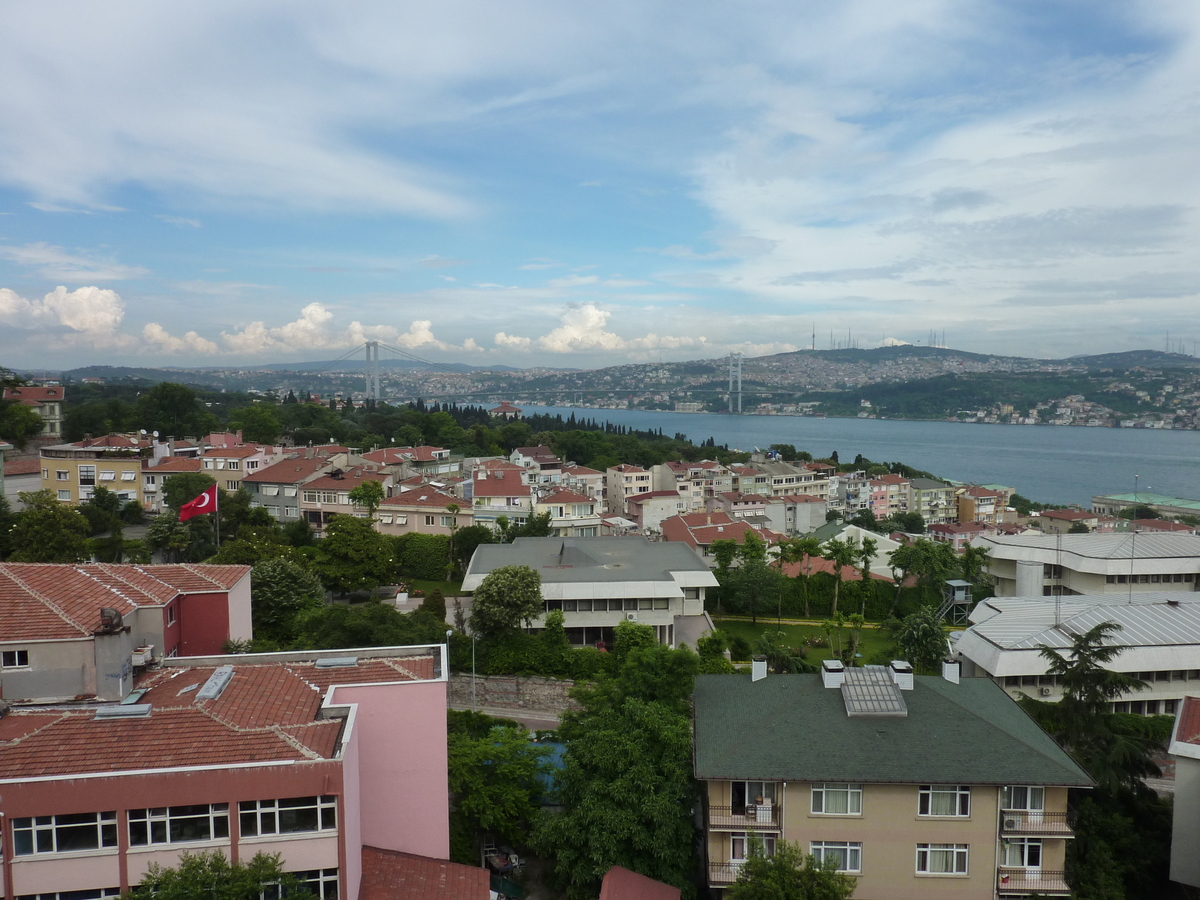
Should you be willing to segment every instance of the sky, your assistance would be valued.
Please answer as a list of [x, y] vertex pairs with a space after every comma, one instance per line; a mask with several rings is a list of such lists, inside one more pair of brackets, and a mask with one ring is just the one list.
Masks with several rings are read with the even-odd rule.
[[5, 4], [0, 21], [0, 366], [68, 369], [82, 364], [224, 366], [334, 358], [369, 339], [438, 362], [571, 367], [779, 352], [850, 342], [862, 347], [936, 341], [967, 351], [1052, 358], [1144, 348], [1193, 350], [1200, 339], [1200, 46], [1200, 4], [1183, 0], [940, 0], [747, 3], [559, 2], [320, 3], [213, 0], [198, 4], [111, 2]]

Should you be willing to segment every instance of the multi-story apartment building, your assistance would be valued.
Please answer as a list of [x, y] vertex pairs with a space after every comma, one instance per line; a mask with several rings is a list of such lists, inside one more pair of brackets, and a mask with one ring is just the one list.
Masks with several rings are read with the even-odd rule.
[[958, 678], [956, 665], [950, 663], [944, 677], [914, 677], [908, 663], [847, 669], [828, 660], [821, 675], [766, 676], [766, 663], [756, 663], [754, 675], [697, 677], [694, 695], [695, 776], [703, 783], [708, 884], [717, 890], [732, 885], [755, 840], [771, 855], [778, 840], [798, 843], [804, 851], [856, 878], [855, 897], [865, 900], [966, 900], [1070, 894], [1064, 873], [1066, 846], [1073, 835], [1067, 804], [1068, 788], [1088, 788], [1092, 781], [1004, 692], [988, 679]]
[[651, 468], [653, 491], [674, 490], [687, 502], [689, 510], [698, 511], [705, 509], [707, 500], [733, 490], [733, 475], [731, 471], [719, 463], [709, 460], [693, 462], [682, 461], [668, 462]]
[[919, 513], [927, 525], [942, 525], [957, 522], [957, 503], [954, 486], [932, 479], [917, 477], [909, 480], [909, 490], [908, 511]]
[[652, 473], [636, 465], [622, 464], [618, 466], [609, 468], [606, 473], [606, 504], [608, 513], [622, 516], [626, 516], [626, 502], [628, 498], [652, 490]]
[[509, 457], [511, 462], [522, 467], [525, 471], [525, 481], [531, 485], [547, 485], [560, 483], [562, 479], [562, 462], [547, 445], [530, 447], [520, 447], [513, 450]]
[[523, 525], [533, 513], [533, 498], [532, 489], [524, 480], [524, 469], [505, 463], [504, 467], [492, 466], [476, 468], [471, 481], [463, 485], [465, 499], [469, 499], [476, 524], [493, 526], [502, 515], [511, 522]]
[[1200, 595], [1159, 592], [1119, 595], [1079, 595], [1048, 600], [1041, 597], [995, 597], [979, 602], [969, 615], [970, 627], [955, 634], [954, 652], [963, 662], [964, 674], [990, 678], [1016, 698], [1021, 693], [1053, 701], [1062, 698], [1062, 680], [1047, 674], [1047, 662], [1040, 652], [1043, 645], [1067, 653], [1073, 637], [1105, 621], [1115, 622], [1122, 627], [1114, 639], [1123, 649], [1105, 668], [1136, 676], [1146, 683], [1146, 689], [1126, 694], [1112, 704], [1114, 711], [1142, 714], [1174, 714], [1184, 696], [1200, 693]]
[[459, 528], [475, 524], [473, 510], [463, 499], [439, 491], [429, 486], [420, 486], [394, 495], [384, 500], [377, 513], [375, 527], [380, 533], [396, 535], [411, 533], [432, 534], [448, 536]]
[[246, 477], [271, 466], [282, 457], [281, 448], [252, 444], [210, 449], [204, 452], [201, 457], [204, 472], [214, 478], [220, 488], [225, 491], [234, 492], [240, 489]]
[[899, 475], [882, 475], [869, 481], [870, 498], [869, 507], [878, 522], [909, 510], [909, 480]]
[[756, 527], [744, 519], [736, 519], [723, 512], [718, 511], [710, 513], [696, 513], [682, 514], [663, 520], [660, 525], [663, 541], [683, 543], [692, 548], [707, 565], [714, 567], [718, 564], [712, 552], [712, 544], [716, 541], [732, 541], [742, 544], [750, 532], [769, 545], [778, 543], [784, 536], [762, 527]]
[[823, 500], [828, 500], [830, 480], [825, 468], [773, 460], [756, 460], [747, 465], [734, 465], [730, 467], [732, 478], [731, 490], [747, 493], [755, 493], [766, 496], [801, 495], [813, 496]]
[[1139, 534], [1133, 533], [1056, 535], [1027, 532], [1019, 535], [993, 534], [976, 537], [971, 544], [987, 551], [988, 569], [994, 580], [996, 597], [1021, 596], [1026, 597], [1081, 594], [1093, 595], [1167, 591], [1194, 592], [1200, 582], [1200, 537], [1188, 534]]
[[414, 475], [433, 476], [458, 473], [462, 470], [462, 458], [453, 454], [450, 450], [432, 446], [425, 445], [417, 447], [397, 448], [386, 448], [363, 454], [363, 459], [378, 466], [386, 467], [401, 479]]
[[578, 492], [603, 503], [605, 496], [605, 473], [600, 471], [583, 466], [565, 463], [562, 467], [562, 484], [564, 488]]
[[862, 470], [830, 475], [827, 501], [829, 510], [840, 512], [845, 519], [853, 518], [860, 510], [870, 510], [870, 477]]
[[283, 525], [301, 519], [300, 500], [301, 489], [306, 483], [331, 472], [336, 466], [326, 457], [306, 457], [293, 456], [246, 475], [241, 484], [251, 492], [251, 507], [264, 509]]
[[156, 448], [147, 440], [112, 434], [99, 438], [91, 438], [72, 443], [41, 447], [41, 488], [53, 491], [61, 502], [77, 505], [90, 498], [98, 485], [116, 493], [122, 501], [135, 500], [145, 505], [142, 470], [142, 460], [154, 458]]
[[1002, 522], [1002, 515], [1005, 509], [1002, 496], [999, 492], [977, 486], [965, 486], [957, 489], [956, 494], [958, 521], [965, 523], [978, 521], [988, 525], [995, 525]]
[[166, 508], [163, 488], [169, 478], [177, 473], [194, 473], [202, 471], [202, 462], [199, 458], [180, 457], [142, 459], [142, 486], [145, 509], [152, 513], [160, 513]]
[[[602, 640], [611, 645], [614, 629], [621, 621], [632, 620], [653, 626], [660, 644], [676, 645], [680, 634], [698, 634], [708, 629], [703, 604], [706, 590], [718, 584], [707, 565], [685, 545], [676, 543], [653, 543], [641, 537], [547, 538], [519, 538], [509, 544], [481, 544], [475, 551], [463, 581], [463, 591], [474, 591], [488, 574], [501, 566], [526, 565], [541, 574], [545, 611], [562, 610], [568, 637], [574, 645], [591, 645]], [[533, 621], [534, 629], [543, 627], [543, 615]]]
[[674, 490], [656, 490], [632, 496], [626, 500], [626, 517], [634, 523], [634, 527], [642, 534], [653, 535], [661, 532], [662, 522], [666, 519], [689, 512], [690, 502]]
[[809, 534], [824, 526], [827, 521], [827, 501], [812, 495], [785, 495], [770, 497], [766, 502], [764, 513], [771, 529], [786, 535]]
[[445, 647], [438, 645], [168, 660], [139, 680], [137, 703], [12, 708], [0, 720], [0, 788], [5, 806], [0, 831], [5, 897], [117, 897], [139, 882], [152, 864], [175, 866], [186, 851], [218, 851], [233, 860], [247, 861], [257, 853], [280, 854], [284, 871], [294, 873], [316, 898], [358, 898], [363, 887], [363, 859], [374, 851], [445, 859], [448, 854]]
[[318, 535], [335, 515], [368, 516], [367, 508], [350, 501], [349, 493], [366, 481], [375, 481], [381, 484], [385, 498], [391, 491], [392, 475], [364, 468], [355, 468], [343, 471], [338, 468], [305, 482], [301, 487], [299, 508], [301, 517], [307, 520]]
[[218, 653], [225, 641], [252, 639], [250, 567], [226, 565], [83, 565], [0, 563], [0, 697], [9, 700], [70, 700], [83, 697], [122, 701], [133, 688], [135, 669], [155, 659]]
[[3, 389], [3, 400], [12, 401], [29, 407], [40, 416], [44, 423], [40, 435], [47, 438], [62, 438], [63, 416], [62, 408], [65, 398], [65, 388], [60, 385], [47, 385], [43, 386], [21, 385]]
[[597, 537], [611, 530], [604, 526], [600, 512], [597, 508], [600, 501], [568, 490], [554, 490], [538, 498], [535, 503], [534, 515], [543, 515], [549, 511], [551, 518], [551, 534], [561, 537]]

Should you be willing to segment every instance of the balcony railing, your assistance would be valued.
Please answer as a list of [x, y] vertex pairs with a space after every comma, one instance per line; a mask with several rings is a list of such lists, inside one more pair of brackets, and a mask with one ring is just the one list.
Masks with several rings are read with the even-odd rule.
[[709, 886], [726, 886], [732, 884], [737, 880], [743, 861], [709, 862]]
[[725, 806], [709, 806], [708, 825], [713, 829], [728, 829], [736, 831], [763, 830], [779, 830], [780, 814], [780, 806], [766, 804], [748, 804], [744, 806], [733, 807]]
[[1002, 868], [998, 871], [997, 888], [1000, 895], [1065, 895], [1070, 893], [1070, 888], [1067, 882], [1065, 872], [1053, 870]]
[[1070, 813], [1022, 810], [1001, 810], [1001, 833], [1005, 835], [1026, 835], [1069, 838], [1074, 836], [1073, 826], [1075, 818]]

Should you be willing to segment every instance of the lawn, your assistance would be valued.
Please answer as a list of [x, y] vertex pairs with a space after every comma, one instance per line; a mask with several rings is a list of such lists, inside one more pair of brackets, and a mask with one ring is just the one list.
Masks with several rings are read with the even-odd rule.
[[[744, 621], [714, 618], [714, 624], [731, 637], [740, 636], [752, 643], [764, 630], [776, 631], [776, 622], [763, 619], [757, 625]], [[890, 643], [885, 632], [878, 628], [867, 627], [862, 630], [859, 651], [864, 662], [888, 650]], [[792, 646], [800, 646], [806, 638], [823, 637], [822, 629], [813, 625], [795, 625], [783, 624], [781, 629], [787, 637], [788, 643]], [[814, 663], [832, 656], [829, 647], [809, 647], [807, 660]], [[850, 629], [843, 629], [843, 640], [848, 638]]]
[[418, 579], [404, 579], [404, 582], [409, 586], [410, 590], [421, 590], [427, 595], [432, 589], [440, 589], [444, 597], [448, 597], [461, 594], [461, 581], [456, 582], [434, 581]]

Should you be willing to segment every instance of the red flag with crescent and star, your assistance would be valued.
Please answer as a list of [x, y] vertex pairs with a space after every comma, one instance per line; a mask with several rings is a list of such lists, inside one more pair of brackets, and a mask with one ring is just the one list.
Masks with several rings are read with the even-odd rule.
[[179, 521], [186, 521], [194, 516], [216, 512], [217, 506], [217, 486], [214, 484], [192, 500], [180, 506]]

